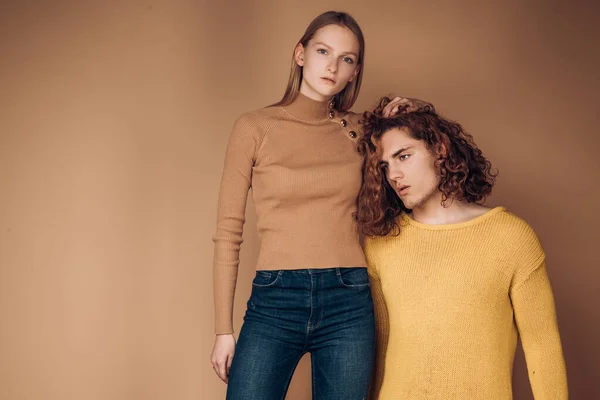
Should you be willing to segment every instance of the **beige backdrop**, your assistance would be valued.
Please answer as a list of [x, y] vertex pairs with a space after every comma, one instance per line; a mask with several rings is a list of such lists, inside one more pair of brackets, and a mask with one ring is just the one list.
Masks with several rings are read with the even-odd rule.
[[[463, 122], [501, 173], [491, 204], [502, 204], [531, 222], [544, 243], [555, 293], [573, 399], [600, 399], [599, 314], [600, 273], [598, 260], [599, 216], [598, 99], [600, 70], [598, 12], [592, 1], [437, 1], [288, 1], [143, 1], [74, 2], [2, 0], [0, 8], [0, 396], [4, 400], [183, 400], [224, 398], [225, 387], [213, 373], [208, 358], [213, 343], [212, 276], [212, 243], [218, 187], [227, 138], [235, 116], [279, 99], [285, 87], [292, 48], [312, 17], [329, 8], [351, 11], [361, 24], [367, 37], [367, 60], [363, 89], [355, 110], [373, 106], [378, 96], [391, 92], [431, 100], [443, 114]], [[235, 327], [239, 329], [249, 291], [258, 244], [253, 206], [250, 202], [235, 310]], [[310, 399], [308, 356], [296, 372], [288, 399]], [[521, 353], [515, 371], [515, 399], [531, 399]]]

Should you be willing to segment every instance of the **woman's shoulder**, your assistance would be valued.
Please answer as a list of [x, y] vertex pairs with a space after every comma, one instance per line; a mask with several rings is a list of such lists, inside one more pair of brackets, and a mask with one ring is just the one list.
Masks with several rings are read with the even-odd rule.
[[363, 118], [363, 114], [361, 112], [360, 114], [352, 111], [347, 111], [342, 113], [341, 112], [341, 117], [344, 118], [353, 124], [358, 125]]
[[362, 124], [363, 114], [359, 114], [352, 111], [347, 111], [345, 112], [340, 112], [339, 115], [340, 119], [345, 121], [347, 123], [343, 124], [343, 125], [349, 134], [352, 139], [357, 140], [361, 137], [363, 132], [363, 128]]
[[259, 123], [262, 121], [267, 120], [272, 117], [281, 114], [280, 107], [269, 106], [250, 110], [243, 113], [237, 117], [236, 121], [242, 121]]
[[279, 107], [262, 107], [264, 108], [254, 109], [243, 113], [236, 118], [234, 124], [234, 131], [248, 131], [256, 134], [265, 132], [272, 121], [280, 116], [281, 112]]

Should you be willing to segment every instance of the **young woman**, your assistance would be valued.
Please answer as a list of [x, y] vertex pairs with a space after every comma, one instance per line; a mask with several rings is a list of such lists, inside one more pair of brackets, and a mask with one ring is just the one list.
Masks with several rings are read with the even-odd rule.
[[[314, 19], [294, 49], [290, 79], [283, 99], [272, 106], [242, 115], [236, 122], [228, 144], [219, 198], [217, 230], [215, 237], [214, 279], [216, 340], [211, 360], [217, 375], [228, 384], [227, 399], [283, 399], [298, 361], [308, 351], [312, 356], [313, 397], [327, 399], [363, 399], [367, 394], [374, 355], [374, 313], [366, 265], [353, 216], [356, 210], [356, 198], [360, 188], [362, 159], [357, 150], [358, 116], [348, 111], [358, 97], [364, 63], [364, 37], [356, 21], [346, 13], [327, 12]], [[251, 186], [256, 209], [261, 247], [251, 295], [237, 345], [232, 334], [233, 303], [247, 195]], [[421, 103], [397, 97], [385, 111], [391, 113]]]

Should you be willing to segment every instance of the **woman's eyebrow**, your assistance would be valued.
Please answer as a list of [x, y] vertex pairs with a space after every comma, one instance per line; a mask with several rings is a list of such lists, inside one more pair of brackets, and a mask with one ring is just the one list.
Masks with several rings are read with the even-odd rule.
[[[319, 45], [321, 45], [328, 48], [328, 49], [332, 50], [334, 49], [330, 46], [322, 42], [317, 42], [314, 44]], [[342, 54], [348, 55], [352, 55], [358, 58], [358, 55], [355, 53], [351, 51], [347, 51], [349, 52], [343, 52]]]

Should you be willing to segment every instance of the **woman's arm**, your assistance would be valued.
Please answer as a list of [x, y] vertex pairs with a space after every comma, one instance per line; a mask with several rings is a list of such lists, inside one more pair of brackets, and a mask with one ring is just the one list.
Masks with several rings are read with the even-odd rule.
[[239, 259], [239, 252], [242, 241], [243, 226], [245, 222], [245, 211], [249, 188], [251, 187], [252, 171], [255, 160], [256, 152], [260, 144], [260, 131], [255, 117], [251, 114], [246, 114], [237, 120], [228, 143], [220, 188], [217, 217], [217, 228], [213, 240], [215, 244], [213, 270], [215, 317], [215, 334], [231, 334], [233, 330], [232, 318], [234, 297], [238, 271]]

